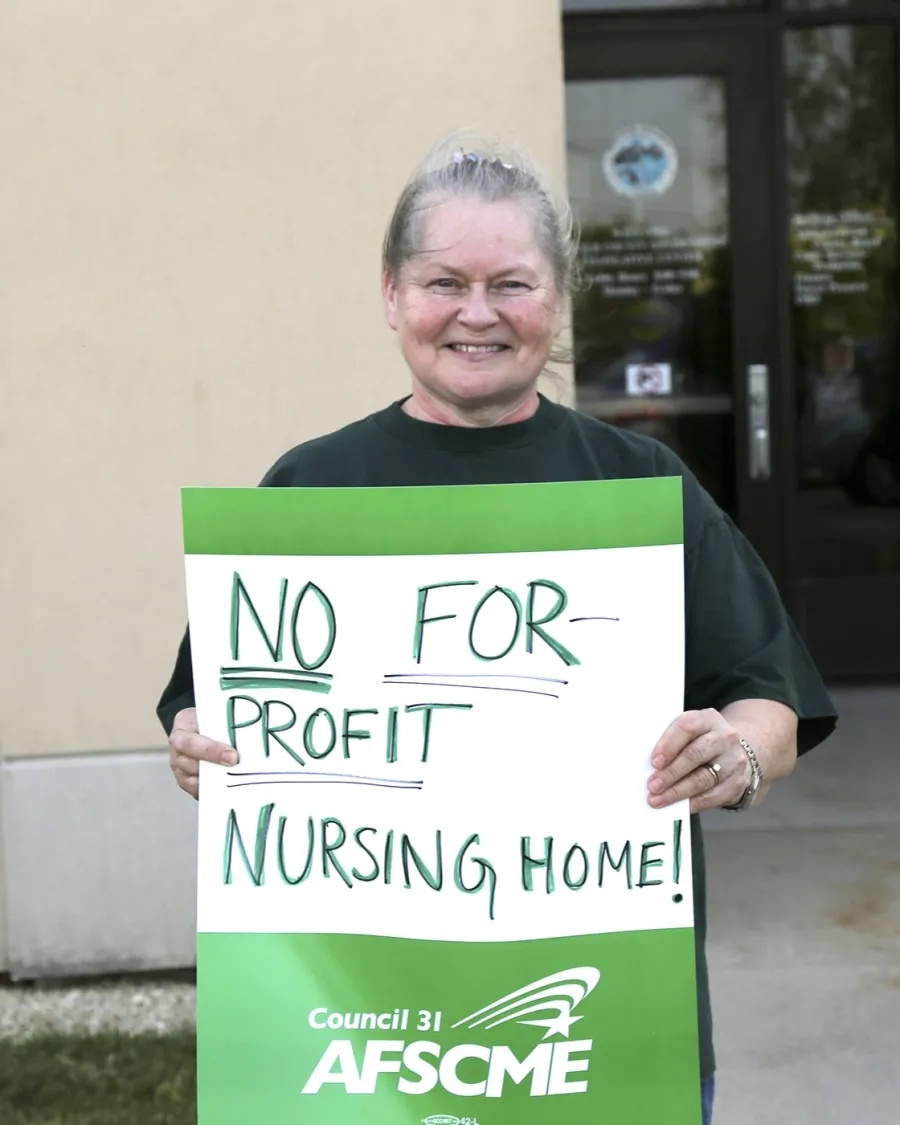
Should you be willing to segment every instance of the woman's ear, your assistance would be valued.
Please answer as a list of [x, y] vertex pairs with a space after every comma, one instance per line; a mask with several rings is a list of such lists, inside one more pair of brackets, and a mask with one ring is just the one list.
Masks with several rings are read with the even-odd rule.
[[386, 269], [383, 274], [382, 287], [386, 318], [390, 327], [396, 331], [398, 326], [397, 289], [395, 281], [390, 271]]

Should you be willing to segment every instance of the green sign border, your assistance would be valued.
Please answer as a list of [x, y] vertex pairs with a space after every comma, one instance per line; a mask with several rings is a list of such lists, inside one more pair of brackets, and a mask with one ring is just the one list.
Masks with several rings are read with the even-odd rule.
[[288, 555], [317, 556], [471, 554], [579, 550], [681, 544], [683, 540], [682, 481], [678, 476], [645, 479], [500, 485], [382, 488], [186, 488], [182, 490], [185, 554]]

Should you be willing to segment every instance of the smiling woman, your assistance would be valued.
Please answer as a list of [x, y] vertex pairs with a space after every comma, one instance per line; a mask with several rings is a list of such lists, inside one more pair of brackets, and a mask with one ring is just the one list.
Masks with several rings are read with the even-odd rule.
[[[383, 292], [388, 323], [396, 333], [413, 382], [411, 395], [341, 430], [298, 446], [284, 455], [263, 479], [264, 487], [383, 487], [485, 485], [678, 476], [683, 482], [685, 604], [685, 709], [646, 751], [652, 767], [645, 799], [655, 809], [689, 799], [692, 814], [715, 808], [748, 809], [772, 783], [790, 773], [798, 757], [828, 736], [836, 719], [825, 688], [779, 599], [774, 583], [752, 547], [674, 453], [648, 437], [616, 428], [551, 402], [537, 392], [538, 379], [553, 355], [572, 278], [575, 246], [569, 208], [555, 199], [542, 174], [524, 155], [486, 145], [460, 152], [453, 141], [440, 145], [411, 179], [395, 207], [383, 250]], [[196, 797], [200, 760], [233, 766], [236, 750], [200, 734], [194, 704], [190, 643], [187, 633], [157, 712], [170, 737], [172, 769], [181, 788]], [[707, 1122], [715, 1067], [705, 952], [705, 877], [702, 835], [697, 815], [691, 817], [701, 1072]]]

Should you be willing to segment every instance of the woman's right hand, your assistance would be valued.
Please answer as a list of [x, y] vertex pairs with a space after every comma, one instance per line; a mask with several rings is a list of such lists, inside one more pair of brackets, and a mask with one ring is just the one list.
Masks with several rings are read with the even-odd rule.
[[206, 761], [221, 765], [232, 766], [238, 762], [238, 756], [234, 748], [199, 734], [196, 708], [186, 708], [176, 714], [169, 741], [170, 749], [170, 767], [180, 788], [197, 800], [199, 796], [199, 761]]

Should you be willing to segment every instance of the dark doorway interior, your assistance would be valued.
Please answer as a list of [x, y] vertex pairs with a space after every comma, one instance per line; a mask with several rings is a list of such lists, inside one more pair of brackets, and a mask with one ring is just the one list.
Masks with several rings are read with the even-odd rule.
[[832, 681], [900, 679], [900, 370], [898, 366], [897, 220], [898, 52], [900, 5], [891, 2], [829, 5], [805, 0], [770, 5], [724, 0], [696, 11], [678, 0], [628, 4], [572, 0], [564, 22], [570, 195], [583, 227], [582, 282], [573, 307], [579, 408], [612, 422], [651, 433], [676, 449], [765, 557], [820, 665]]

